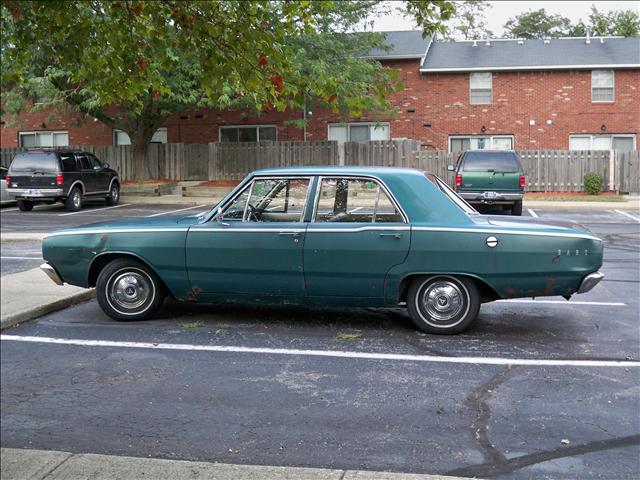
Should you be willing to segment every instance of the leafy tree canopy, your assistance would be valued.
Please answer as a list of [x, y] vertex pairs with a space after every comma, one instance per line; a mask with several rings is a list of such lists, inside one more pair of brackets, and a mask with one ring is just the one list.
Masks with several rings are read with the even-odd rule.
[[506, 36], [513, 38], [525, 38], [529, 39], [551, 37], [566, 36], [566, 32], [571, 28], [571, 21], [567, 18], [557, 14], [553, 15], [547, 13], [545, 9], [541, 9], [528, 11], [508, 20], [504, 26]]
[[570, 36], [575, 37], [586, 36], [588, 31], [595, 36], [620, 36], [631, 37], [640, 35], [640, 14], [632, 10], [614, 10], [606, 12], [600, 11], [593, 4], [587, 22], [581, 20], [576, 24], [572, 24], [569, 19], [560, 15], [547, 13], [545, 9], [531, 10], [508, 20], [504, 26], [505, 36], [513, 38], [526, 38], [563, 37]]
[[[26, 106], [22, 99], [35, 96], [47, 98], [45, 105], [65, 105], [127, 132], [132, 140], [137, 175], [144, 176], [144, 151], [153, 133], [168, 116], [188, 108], [207, 106], [215, 108], [244, 107], [256, 110], [300, 108], [309, 97], [347, 115], [360, 115], [363, 111], [388, 108], [387, 97], [400, 86], [392, 71], [356, 54], [383, 45], [382, 34], [348, 35], [378, 8], [375, 1], [273, 1], [119, 0], [51, 1], [2, 0], [1, 16], [2, 108], [13, 115]], [[427, 34], [439, 30], [455, 11], [454, 3], [446, 0], [408, 0], [405, 7]]]

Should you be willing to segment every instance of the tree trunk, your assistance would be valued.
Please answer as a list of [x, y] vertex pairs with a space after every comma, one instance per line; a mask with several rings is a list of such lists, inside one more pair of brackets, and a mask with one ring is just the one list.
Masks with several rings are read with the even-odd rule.
[[153, 135], [153, 131], [145, 128], [141, 128], [129, 134], [131, 141], [132, 159], [133, 163], [132, 167], [133, 179], [138, 180], [144, 180], [152, 178], [157, 178], [159, 174], [158, 169], [158, 160], [156, 156], [149, 156], [148, 153], [150, 141]]

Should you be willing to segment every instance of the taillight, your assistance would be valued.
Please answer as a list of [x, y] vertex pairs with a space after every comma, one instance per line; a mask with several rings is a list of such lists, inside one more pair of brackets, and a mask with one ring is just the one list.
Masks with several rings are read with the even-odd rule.
[[10, 185], [10, 177], [8, 174], [6, 177], [6, 186], [9, 187]]
[[457, 175], [456, 178], [456, 187], [461, 187], [462, 185], [462, 177], [461, 175]]
[[525, 187], [525, 176], [520, 176], [519, 181], [519, 185], [521, 189], [524, 189]]
[[62, 173], [58, 173], [56, 177], [56, 185], [58, 186], [62, 186], [63, 184], [64, 178]]

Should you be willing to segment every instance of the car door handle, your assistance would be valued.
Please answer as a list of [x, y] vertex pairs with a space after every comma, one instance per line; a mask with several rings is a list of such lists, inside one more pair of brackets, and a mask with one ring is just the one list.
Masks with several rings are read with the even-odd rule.
[[300, 237], [302, 232], [279, 232], [279, 235], [283, 236], [287, 236]]
[[402, 234], [398, 233], [380, 233], [379, 236], [382, 237], [391, 237], [391, 236], [397, 239], [401, 239], [402, 238]]

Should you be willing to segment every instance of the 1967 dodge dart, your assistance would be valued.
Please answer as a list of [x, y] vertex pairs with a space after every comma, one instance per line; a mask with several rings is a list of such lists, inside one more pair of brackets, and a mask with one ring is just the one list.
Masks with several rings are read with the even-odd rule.
[[96, 288], [98, 301], [105, 313], [116, 320], [137, 320], [152, 317], [168, 294], [181, 302], [246, 302], [356, 306], [406, 306], [415, 326], [428, 333], [455, 334], [467, 328], [477, 316], [481, 303], [499, 299], [561, 295], [568, 299], [574, 294], [588, 292], [602, 279], [603, 242], [580, 224], [511, 217], [505, 218], [480, 215], [435, 175], [412, 169], [345, 167], [305, 167], [254, 171], [207, 214], [109, 222], [56, 232], [43, 239], [43, 269], [55, 282]]

